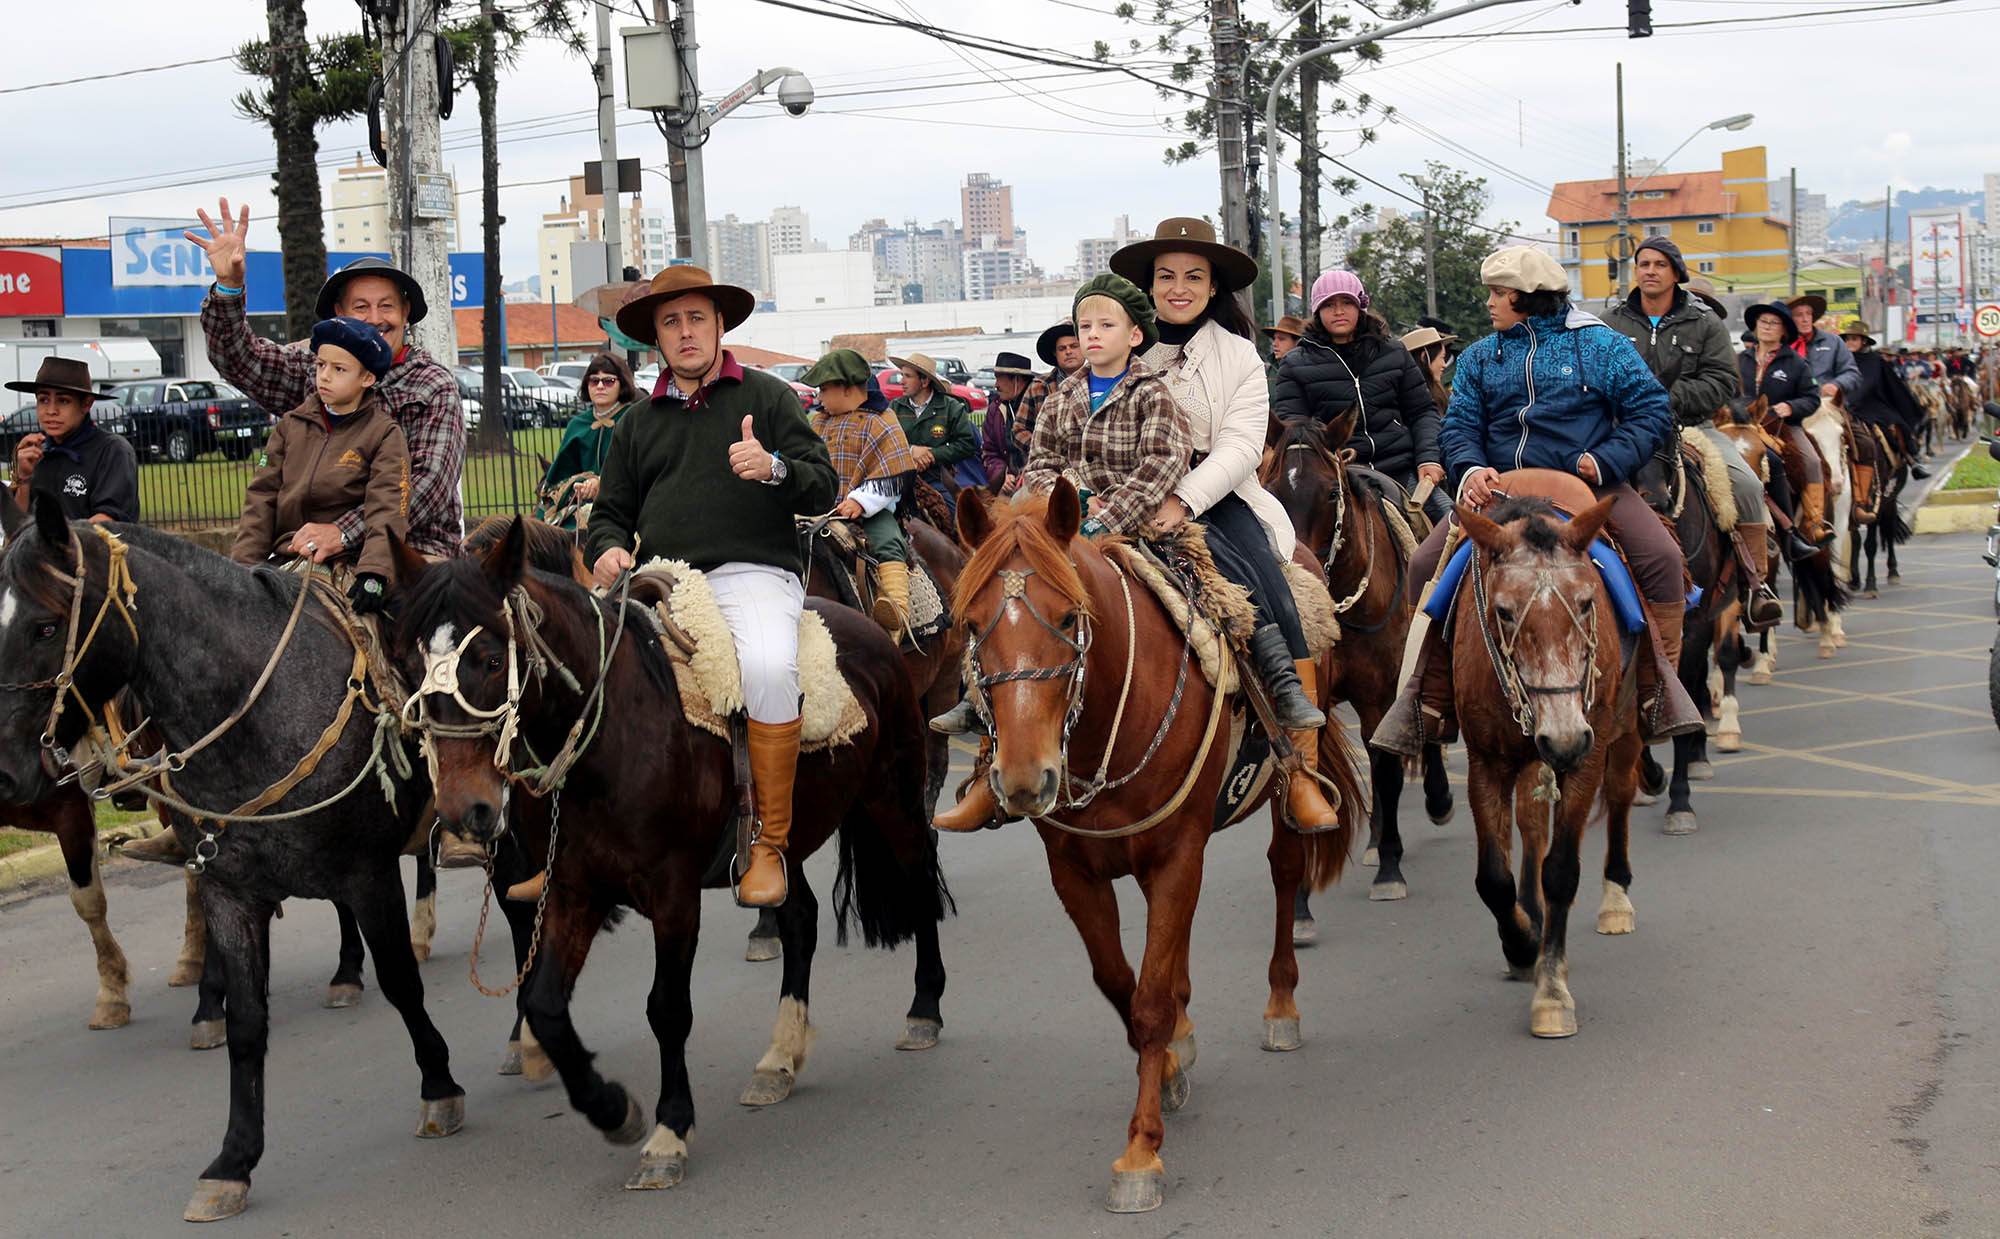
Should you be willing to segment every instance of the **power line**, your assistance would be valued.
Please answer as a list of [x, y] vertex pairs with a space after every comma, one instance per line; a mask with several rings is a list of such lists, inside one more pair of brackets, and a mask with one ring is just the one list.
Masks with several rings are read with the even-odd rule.
[[[139, 67], [90, 75], [10, 87], [0, 88], [0, 94], [10, 94], [127, 77], [186, 67], [235, 60], [236, 52], [219, 55]], [[288, 46], [283, 50], [296, 50]]]

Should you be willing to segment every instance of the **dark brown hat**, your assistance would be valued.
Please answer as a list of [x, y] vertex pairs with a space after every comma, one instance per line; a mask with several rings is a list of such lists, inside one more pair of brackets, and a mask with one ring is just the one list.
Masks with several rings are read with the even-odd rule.
[[1277, 324], [1260, 329], [1262, 333], [1269, 336], [1279, 333], [1287, 334], [1299, 339], [1305, 334], [1306, 326], [1303, 320], [1297, 316], [1287, 315], [1280, 318]]
[[658, 305], [685, 295], [699, 293], [707, 296], [714, 302], [725, 331], [733, 329], [747, 319], [755, 309], [755, 298], [749, 291], [740, 287], [715, 282], [707, 271], [691, 265], [675, 265], [665, 268], [653, 277], [646, 293], [620, 307], [616, 316], [617, 326], [626, 336], [649, 345], [657, 344], [653, 310]]
[[1066, 320], [1051, 326], [1043, 331], [1038, 338], [1036, 348], [1037, 355], [1046, 363], [1052, 366], [1056, 365], [1056, 344], [1065, 337], [1076, 338], [1078, 333], [1073, 321]]
[[1217, 242], [1214, 227], [1204, 220], [1188, 217], [1176, 217], [1161, 221], [1152, 240], [1131, 243], [1116, 251], [1109, 260], [1110, 269], [1143, 289], [1151, 289], [1153, 265], [1158, 255], [1165, 253], [1191, 253], [1207, 259], [1212, 266], [1217, 292], [1234, 292], [1255, 283], [1258, 264], [1245, 251]]
[[31, 393], [40, 390], [52, 390], [77, 395], [87, 402], [110, 398], [94, 389], [87, 364], [83, 360], [52, 356], [42, 359], [33, 382], [11, 381], [4, 384], [6, 389]]
[[1827, 309], [1827, 303], [1824, 297], [1816, 294], [1804, 294], [1793, 298], [1786, 303], [1786, 309], [1792, 309], [1804, 304], [1810, 307], [1815, 321], [1823, 317]]

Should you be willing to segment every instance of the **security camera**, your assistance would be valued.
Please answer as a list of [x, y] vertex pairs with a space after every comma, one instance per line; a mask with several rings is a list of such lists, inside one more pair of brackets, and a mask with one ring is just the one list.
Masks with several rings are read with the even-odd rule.
[[778, 84], [778, 101], [791, 117], [804, 116], [815, 99], [814, 90], [810, 82], [804, 75], [795, 73], [784, 77]]

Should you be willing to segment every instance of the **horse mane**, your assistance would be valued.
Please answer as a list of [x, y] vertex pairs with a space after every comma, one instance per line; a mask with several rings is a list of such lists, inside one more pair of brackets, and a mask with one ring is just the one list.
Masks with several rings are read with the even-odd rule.
[[989, 510], [995, 526], [968, 561], [960, 577], [953, 601], [953, 620], [963, 624], [968, 604], [990, 583], [1009, 560], [1017, 554], [1026, 559], [1038, 576], [1071, 604], [1089, 612], [1090, 596], [1066, 549], [1049, 534], [1044, 522], [1049, 502], [1046, 495], [1019, 495], [1009, 503], [994, 503]]
[[1562, 515], [1551, 503], [1538, 497], [1514, 496], [1503, 499], [1487, 516], [1495, 525], [1504, 525], [1520, 522], [1520, 543], [1529, 549], [1550, 554], [1561, 549], [1559, 533], [1562, 522]]
[[[182, 537], [143, 525], [118, 522], [108, 528], [124, 543], [160, 560], [207, 587], [255, 587], [274, 605], [291, 607], [306, 578], [267, 565], [245, 566]], [[30, 521], [7, 544], [8, 552], [0, 563], [0, 579], [17, 586], [38, 604], [55, 609], [68, 609], [71, 588], [58, 579], [57, 572], [68, 573], [71, 563], [66, 553], [60, 565], [43, 554], [28, 554], [26, 548], [44, 545], [37, 527]], [[100, 542], [79, 522], [72, 526], [72, 534], [84, 548], [88, 562], [91, 547]], [[331, 631], [341, 631], [325, 608], [307, 608], [317, 622]], [[43, 571], [29, 571], [23, 564], [39, 566]], [[13, 553], [17, 545], [23, 548], [22, 553]]]
[[1275, 478], [1282, 475], [1284, 459], [1295, 449], [1306, 449], [1330, 465], [1335, 462], [1336, 454], [1325, 442], [1325, 424], [1311, 416], [1294, 418], [1272, 418], [1277, 433], [1270, 440], [1268, 462], [1260, 471], [1260, 480], [1267, 484]]
[[578, 538], [569, 531], [532, 517], [504, 515], [486, 517], [466, 537], [463, 544], [464, 554], [479, 555], [495, 546], [505, 537], [511, 522], [519, 518], [526, 541], [528, 563], [533, 569], [574, 578], [577, 570], [584, 567]]

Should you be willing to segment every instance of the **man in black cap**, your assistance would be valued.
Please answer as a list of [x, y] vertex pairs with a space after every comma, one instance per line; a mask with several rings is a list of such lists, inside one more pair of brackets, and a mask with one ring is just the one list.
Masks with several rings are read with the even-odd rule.
[[101, 430], [89, 417], [93, 401], [105, 398], [94, 390], [85, 361], [50, 356], [42, 361], [33, 382], [8, 381], [6, 389], [33, 393], [40, 432], [24, 435], [15, 448], [12, 469], [12, 496], [19, 509], [28, 510], [32, 494], [41, 493], [56, 500], [68, 520], [137, 521], [139, 514], [136, 456], [131, 445], [124, 437]]
[[1036, 376], [1029, 358], [1017, 353], [1000, 352], [993, 365], [996, 382], [995, 398], [985, 412], [982, 429], [981, 456], [989, 490], [998, 495], [1011, 494], [1018, 486], [1033, 436], [1033, 417], [1023, 422], [1021, 415], [1031, 383]]
[[[330, 275], [322, 288], [316, 309], [319, 318], [352, 317], [376, 327], [392, 351], [394, 362], [375, 388], [376, 398], [404, 432], [410, 454], [409, 546], [428, 557], [441, 558], [457, 555], [464, 534], [460, 485], [464, 454], [464, 425], [456, 378], [446, 366], [405, 340], [406, 326], [423, 320], [428, 309], [422, 288], [412, 277], [380, 258], [358, 259]], [[208, 235], [183, 234], [206, 250], [216, 281], [202, 306], [202, 320], [208, 355], [220, 374], [268, 410], [281, 413], [301, 405], [314, 388], [314, 357], [306, 343], [286, 345], [254, 336], [246, 320], [244, 290], [248, 207], [233, 217], [226, 199], [220, 203], [220, 223], [198, 211]], [[357, 554], [367, 530], [358, 506], [330, 524], [313, 523], [298, 532], [290, 551], [319, 560], [343, 552]]]

